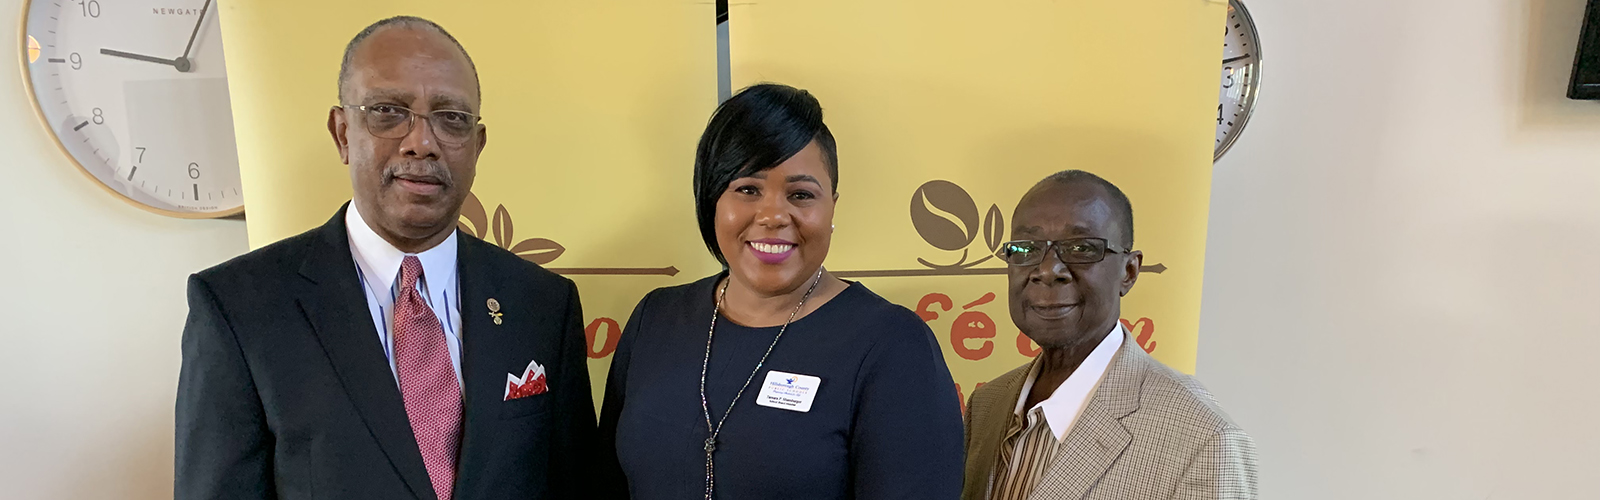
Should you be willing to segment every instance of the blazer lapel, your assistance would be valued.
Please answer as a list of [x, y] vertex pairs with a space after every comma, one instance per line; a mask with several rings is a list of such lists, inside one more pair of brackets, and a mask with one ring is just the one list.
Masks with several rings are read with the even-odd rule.
[[1129, 349], [1139, 349], [1126, 334], [1125, 341], [1094, 393], [1060, 445], [1054, 462], [1036, 487], [1030, 498], [1045, 499], [1080, 499], [1085, 497], [1112, 466], [1131, 442], [1131, 435], [1119, 420], [1138, 409], [1144, 369], [1141, 357], [1130, 354]]
[[349, 247], [345, 217], [348, 204], [320, 229], [321, 237], [310, 247], [300, 270], [301, 275], [315, 285], [296, 300], [313, 327], [321, 344], [331, 361], [347, 395], [394, 468], [416, 497], [423, 499], [434, 499], [433, 491], [407, 417], [402, 398], [372, 320]]
[[[973, 487], [964, 488], [963, 500], [981, 500], [988, 497], [988, 488], [999, 458], [1006, 432], [1010, 425], [1021, 390], [1035, 361], [999, 377], [988, 385], [997, 390], [976, 394], [969, 410], [972, 419], [971, 426], [972, 431], [970, 456], [966, 470], [965, 481]], [[990, 397], [979, 399], [977, 394], [986, 394]]]
[[[463, 471], [478, 470], [493, 459], [494, 431], [504, 397], [507, 374], [494, 361], [498, 356], [497, 330], [487, 309], [487, 299], [492, 298], [506, 299], [498, 290], [495, 274], [488, 266], [487, 244], [465, 234], [458, 234], [458, 275], [460, 290], [463, 390], [464, 405], [462, 442], [457, 469]], [[458, 474], [455, 489], [457, 493], [468, 491], [477, 478], [474, 474]]]

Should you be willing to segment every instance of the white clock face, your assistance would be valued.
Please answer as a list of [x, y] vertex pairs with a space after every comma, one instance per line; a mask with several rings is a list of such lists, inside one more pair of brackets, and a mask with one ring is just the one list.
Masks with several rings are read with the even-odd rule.
[[85, 172], [118, 195], [158, 213], [182, 217], [212, 217], [236, 214], [244, 209], [216, 0], [32, 0], [27, 9], [27, 53], [24, 58], [33, 96], [44, 119], [63, 148]]
[[1233, 143], [1244, 128], [1253, 108], [1260, 76], [1261, 53], [1256, 28], [1244, 6], [1236, 0], [1231, 0], [1228, 7], [1224, 44], [1219, 101], [1216, 118], [1217, 124], [1214, 158], [1220, 158]]

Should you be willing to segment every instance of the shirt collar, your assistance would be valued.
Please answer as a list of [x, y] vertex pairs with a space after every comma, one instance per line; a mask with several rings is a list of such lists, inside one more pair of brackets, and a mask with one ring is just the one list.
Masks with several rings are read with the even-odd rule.
[[[1062, 440], [1087, 403], [1109, 366], [1111, 361], [1123, 342], [1124, 335], [1119, 321], [1110, 332], [1084, 360], [1076, 370], [1046, 399], [1038, 404], [1057, 441]], [[1014, 410], [1015, 415], [1023, 416], [1026, 409], [1022, 408], [1040, 370], [1039, 363], [1035, 361], [1026, 379]]]
[[441, 243], [418, 254], [408, 254], [401, 251], [380, 236], [364, 221], [355, 204], [352, 200], [347, 211], [346, 223], [353, 254], [359, 264], [363, 265], [371, 280], [383, 290], [391, 290], [398, 277], [403, 258], [408, 255], [416, 255], [423, 266], [423, 283], [432, 282], [439, 285], [452, 286], [455, 279], [458, 248], [456, 231], [452, 230], [450, 235]]

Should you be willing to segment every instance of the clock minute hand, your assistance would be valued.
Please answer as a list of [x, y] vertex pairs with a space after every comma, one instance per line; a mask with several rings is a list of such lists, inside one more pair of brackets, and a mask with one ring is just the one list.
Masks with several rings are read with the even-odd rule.
[[1244, 59], [1251, 57], [1251, 54], [1244, 54], [1236, 57], [1224, 59], [1221, 63], [1226, 64]]
[[156, 57], [102, 48], [99, 52], [104, 55], [136, 60], [166, 65], [177, 67], [179, 63], [175, 60]]
[[177, 69], [181, 72], [188, 72], [191, 68], [190, 61], [188, 57], [191, 51], [199, 30], [205, 21], [208, 10], [212, 0], [205, 0], [203, 6], [196, 23], [191, 33], [191, 36], [187, 43], [183, 55], [175, 60]]

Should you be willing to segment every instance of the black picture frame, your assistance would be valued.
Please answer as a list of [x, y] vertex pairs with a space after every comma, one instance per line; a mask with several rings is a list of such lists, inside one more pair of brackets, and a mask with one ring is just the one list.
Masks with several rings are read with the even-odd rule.
[[1580, 100], [1600, 100], [1600, 0], [1588, 0], [1585, 12], [1583, 26], [1579, 36], [1579, 41], [1568, 91], [1568, 98]]

